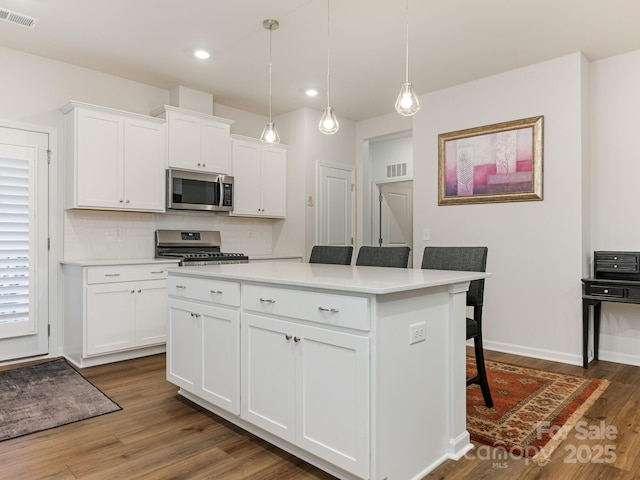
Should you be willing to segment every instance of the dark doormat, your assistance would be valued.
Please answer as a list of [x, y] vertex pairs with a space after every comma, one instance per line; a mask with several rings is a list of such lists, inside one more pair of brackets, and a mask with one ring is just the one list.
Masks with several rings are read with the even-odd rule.
[[35, 365], [0, 371], [0, 441], [6, 440], [72, 423], [121, 410], [120, 406], [109, 398], [67, 363], [64, 357]]

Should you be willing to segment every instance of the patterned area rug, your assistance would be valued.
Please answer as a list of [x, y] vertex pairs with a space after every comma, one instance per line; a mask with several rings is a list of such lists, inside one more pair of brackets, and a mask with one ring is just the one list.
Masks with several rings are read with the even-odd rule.
[[2, 441], [121, 410], [120, 406], [111, 400], [67, 363], [63, 357], [55, 360], [35, 365], [0, 371], [0, 441]]
[[[506, 450], [512, 454], [531, 458], [538, 463], [545, 462], [556, 447], [561, 442], [589, 408], [608, 386], [608, 380], [587, 378], [490, 361], [485, 361], [494, 407], [490, 409], [485, 406], [479, 384], [467, 387], [467, 427], [472, 440]], [[471, 357], [467, 357], [467, 375], [475, 374], [475, 360]]]

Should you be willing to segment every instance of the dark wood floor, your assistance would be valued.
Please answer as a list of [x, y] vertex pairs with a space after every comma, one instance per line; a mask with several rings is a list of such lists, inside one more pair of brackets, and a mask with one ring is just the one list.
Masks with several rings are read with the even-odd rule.
[[[122, 411], [0, 443], [0, 478], [32, 480], [40, 479], [65, 480], [79, 479], [88, 480], [177, 479], [327, 480], [335, 478], [253, 436], [178, 396], [176, 387], [165, 381], [164, 354], [151, 357], [84, 369], [83, 374], [123, 407]], [[432, 479], [595, 479], [640, 479], [640, 368], [596, 361], [587, 371], [577, 367], [487, 351], [487, 358], [528, 366], [608, 379], [612, 384], [584, 417], [590, 426], [613, 426], [618, 430], [614, 440], [598, 439], [576, 440], [576, 432], [571, 432], [553, 455], [551, 463], [539, 466], [522, 459], [493, 459], [492, 449], [476, 449], [459, 461], [447, 461], [425, 478]]]

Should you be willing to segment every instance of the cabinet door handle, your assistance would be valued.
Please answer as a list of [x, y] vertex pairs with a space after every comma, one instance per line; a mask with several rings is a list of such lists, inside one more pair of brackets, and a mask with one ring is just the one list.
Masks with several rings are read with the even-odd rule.
[[296, 343], [300, 341], [302, 339], [299, 337], [295, 336], [294, 338], [294, 342], [296, 342]]
[[133, 289], [129, 292], [133, 294], [134, 292], [135, 294], [135, 289]]
[[176, 285], [176, 289], [185, 289], [188, 288], [184, 285]]
[[320, 306], [321, 307], [318, 307], [320, 311], [324, 312], [337, 313], [339, 312], [339, 309], [332, 308], [328, 308]]
[[219, 290], [210, 290], [210, 293], [213, 294], [222, 294], [223, 292]]
[[113, 274], [106, 274], [103, 276], [108, 277], [116, 277], [120, 276], [120, 273], [115, 273]]
[[138, 289], [137, 293], [141, 293], [141, 289]]
[[277, 302], [276, 301], [272, 299], [270, 299], [260, 298], [260, 302], [264, 303], [268, 303], [272, 304]]
[[604, 293], [607, 294], [609, 293], [609, 290], [608, 289], [604, 289]]
[[192, 312], [190, 313], [191, 317], [200, 318], [201, 316], [201, 314]]
[[288, 334], [287, 335], [286, 333], [285, 338], [287, 341], [291, 340], [292, 336]]
[[618, 268], [618, 266], [619, 265], [615, 264], [614, 263], [613, 268]]

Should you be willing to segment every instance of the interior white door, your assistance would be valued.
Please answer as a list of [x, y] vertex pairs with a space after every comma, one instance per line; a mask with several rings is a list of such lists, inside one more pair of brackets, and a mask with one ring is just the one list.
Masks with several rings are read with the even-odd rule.
[[[407, 246], [412, 247], [413, 229], [413, 185], [411, 181], [400, 182], [380, 184], [379, 187], [380, 194], [379, 199], [379, 238], [382, 246]], [[412, 262], [412, 258], [410, 255], [409, 266]]]
[[47, 246], [48, 232], [48, 164], [49, 134], [0, 126], [0, 361], [48, 354], [48, 250]]
[[353, 245], [353, 230], [354, 206], [353, 195], [354, 173], [353, 169], [347, 169], [320, 164], [319, 171], [318, 210], [317, 209], [318, 223], [317, 243], [323, 245]]

